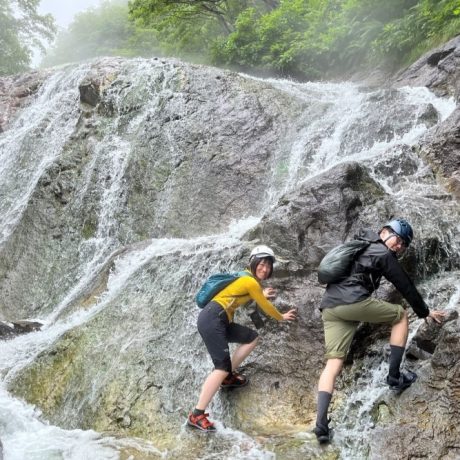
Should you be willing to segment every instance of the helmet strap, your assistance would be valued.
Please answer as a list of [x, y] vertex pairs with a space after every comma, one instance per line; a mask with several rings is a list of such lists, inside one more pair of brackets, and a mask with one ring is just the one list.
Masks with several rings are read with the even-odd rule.
[[383, 243], [384, 243], [394, 236], [398, 237], [400, 235], [398, 235], [389, 227], [385, 227], [381, 230], [388, 229], [386, 230], [390, 233], [389, 234], [385, 239], [382, 239]]
[[396, 234], [392, 233], [390, 235], [383, 240], [382, 240], [384, 243], [394, 236], [396, 236]]

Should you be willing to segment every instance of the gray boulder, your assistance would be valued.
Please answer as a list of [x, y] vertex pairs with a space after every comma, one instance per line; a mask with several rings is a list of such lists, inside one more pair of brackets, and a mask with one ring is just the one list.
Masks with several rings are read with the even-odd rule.
[[392, 80], [394, 86], [426, 86], [436, 94], [443, 97], [452, 96], [458, 101], [460, 100], [460, 36], [457, 36], [439, 48], [429, 51], [413, 64], [396, 75]]

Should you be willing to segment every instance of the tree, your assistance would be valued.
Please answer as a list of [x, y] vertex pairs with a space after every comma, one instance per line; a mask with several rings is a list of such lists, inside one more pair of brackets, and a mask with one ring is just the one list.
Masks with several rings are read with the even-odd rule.
[[273, 10], [280, 4], [279, 0], [130, 0], [129, 4], [130, 16], [135, 23], [137, 27], [151, 28], [157, 32], [157, 36], [161, 46], [167, 53], [202, 61], [209, 63], [212, 50], [216, 46], [216, 42], [221, 41], [234, 32], [236, 23], [240, 15], [248, 9], [254, 8], [263, 13]]
[[[129, 4], [131, 17], [145, 24], [157, 25], [161, 27], [161, 24], [170, 21], [186, 21], [201, 18], [213, 18], [219, 23], [225, 33], [229, 33], [233, 30], [232, 17], [232, 7], [234, 2], [225, 0], [132, 0]], [[240, 0], [242, 4], [247, 3], [243, 0]]]
[[125, 0], [104, 1], [97, 7], [89, 9], [76, 15], [73, 21], [66, 30], [58, 34], [55, 44], [44, 58], [41, 66], [48, 66], [84, 60], [99, 56], [112, 56], [116, 55], [127, 56], [152, 55], [156, 50], [156, 39], [153, 31], [137, 27], [128, 18], [128, 8]]
[[335, 18], [336, 1], [312, 0], [291, 0], [280, 2], [279, 6], [268, 11], [252, 8], [247, 9], [239, 15], [235, 25], [235, 31], [223, 40], [217, 43], [213, 50], [213, 58], [216, 63], [223, 63], [245, 69], [252, 68], [274, 71], [279, 74], [315, 78], [322, 76], [324, 69], [327, 65], [323, 56], [329, 56], [330, 46], [332, 39], [330, 35], [331, 23]]
[[454, 36], [460, 34], [460, 3], [456, 0], [419, 0], [406, 14], [387, 23], [373, 44], [376, 51], [390, 58], [397, 64], [404, 62], [408, 63], [415, 59], [425, 51], [444, 42]]
[[34, 49], [45, 50], [44, 41], [51, 41], [56, 33], [56, 29], [52, 15], [41, 15], [36, 11], [41, 0], [0, 0], [0, 75], [6, 75], [24, 71], [29, 68], [33, 54]]
[[460, 32], [460, 0], [206, 0], [129, 0], [129, 13], [136, 26], [153, 30], [160, 46], [166, 53], [214, 64], [223, 65], [247, 71], [253, 70], [312, 79], [333, 77], [377, 67], [393, 69], [417, 57], [429, 48], [454, 36]]

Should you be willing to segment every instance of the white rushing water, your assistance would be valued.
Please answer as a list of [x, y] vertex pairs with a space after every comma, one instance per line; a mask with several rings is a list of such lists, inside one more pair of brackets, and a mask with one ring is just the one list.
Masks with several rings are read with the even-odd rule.
[[[116, 213], [120, 205], [126, 170], [131, 154], [131, 146], [123, 136], [115, 118], [115, 125], [107, 131], [95, 147], [93, 157], [82, 174], [86, 185], [82, 188], [82, 196], [92, 180], [106, 183], [99, 205], [98, 224], [95, 235], [80, 245], [82, 265], [77, 281], [46, 318], [38, 318], [45, 324], [42, 330], [0, 343], [0, 434], [6, 460], [57, 460], [118, 459], [123, 449], [135, 448], [160, 457], [167, 457], [168, 453], [145, 441], [104, 436], [92, 431], [63, 429], [48, 423], [35, 408], [13, 397], [7, 390], [8, 382], [67, 331], [89, 321], [123, 290], [130, 278], [153, 259], [179, 251], [183, 256], [239, 248], [242, 235], [260, 221], [260, 215], [235, 223], [223, 234], [191, 239], [156, 239], [146, 246], [117, 256]], [[306, 110], [304, 128], [294, 143], [288, 157], [280, 186], [267, 192], [266, 210], [274, 205], [281, 195], [295, 188], [300, 183], [344, 161], [356, 160], [370, 165], [377, 163], [383, 152], [394, 150], [396, 155], [404, 147], [413, 145], [428, 129], [415, 114], [413, 121], [404, 132], [351, 151], [344, 149], [344, 137], [362, 123], [368, 114], [371, 94], [352, 84], [307, 83], [301, 84], [286, 81], [268, 80], [269, 84], [313, 105], [317, 104], [318, 110]], [[10, 237], [43, 173], [60, 155], [78, 120], [78, 84], [87, 73], [89, 68], [82, 66], [72, 71], [57, 72], [46, 82], [35, 102], [22, 113], [11, 130], [0, 137], [0, 216], [1, 243]], [[275, 458], [274, 454], [265, 450], [253, 439], [240, 432], [220, 426], [221, 435], [231, 442], [232, 448], [202, 458], [232, 460], [247, 459], [270, 460]], [[86, 311], [66, 312], [72, 302], [113, 257], [115, 262], [107, 283], [107, 289], [93, 306]], [[437, 98], [424, 88], [403, 88], [399, 94], [412, 106], [432, 105], [443, 121], [455, 108], [454, 101]], [[385, 369], [380, 367], [370, 375], [369, 380], [355, 396], [366, 403], [361, 406], [359, 414], [364, 421], [373, 401], [380, 396], [382, 389], [376, 382], [380, 382]], [[35, 150], [41, 154], [33, 158], [24, 158], [22, 146], [31, 142], [39, 144]], [[134, 132], [149, 110], [147, 104], [130, 126], [123, 128], [125, 132]], [[414, 191], [415, 185], [409, 183], [397, 190], [398, 198], [403, 200]], [[143, 62], [135, 78], [148, 80], [149, 66]], [[379, 178], [378, 171], [374, 175], [386, 189], [393, 193], [392, 187]], [[100, 172], [99, 178], [92, 177], [95, 170]], [[273, 165], [273, 175], [280, 174]]]
[[[88, 71], [88, 66], [82, 66], [71, 72], [56, 72], [45, 82], [35, 102], [24, 110], [7, 133], [0, 137], [0, 213], [2, 217], [0, 224], [0, 244], [4, 242], [11, 234], [20, 218], [37, 183], [45, 171], [61, 153], [65, 143], [75, 127], [79, 117], [78, 100], [78, 84]], [[31, 157], [28, 153], [29, 145], [34, 145], [38, 154]]]
[[[16, 373], [33, 361], [36, 356], [67, 331], [87, 322], [106, 306], [125, 286], [129, 278], [154, 258], [179, 251], [184, 255], [197, 254], [214, 249], [222, 250], [238, 246], [242, 234], [257, 223], [258, 219], [250, 218], [231, 225], [227, 234], [205, 237], [200, 237], [188, 240], [180, 239], [155, 239], [145, 248], [133, 251], [116, 259], [115, 264], [107, 283], [107, 289], [96, 304], [89, 310], [76, 312], [67, 318], [54, 321], [55, 314], [45, 319], [45, 325], [41, 331], [17, 337], [0, 344], [0, 372], [2, 379], [0, 390], [0, 431], [6, 459], [57, 460], [118, 459], [120, 450], [131, 447], [163, 457], [168, 454], [145, 441], [129, 439], [116, 439], [112, 437], [104, 437], [92, 431], [74, 430], [65, 430], [48, 424], [41, 416], [40, 412], [29, 405], [12, 397], [6, 390], [6, 386]], [[271, 456], [258, 448], [257, 444], [242, 433], [222, 427], [222, 434], [227, 438], [245, 442], [237, 443], [227, 458], [238, 458], [243, 443], [246, 458], [270, 460]]]
[[[381, 364], [372, 366], [371, 361], [376, 358], [366, 358], [364, 368], [367, 372], [360, 376], [359, 380], [346, 399], [344, 406], [334, 418], [334, 429], [337, 433], [334, 442], [340, 445], [341, 451], [341, 460], [367, 460], [368, 456], [369, 442], [372, 438], [375, 425], [375, 413], [380, 403], [385, 403], [385, 399], [388, 398], [388, 387], [385, 382], [388, 371], [388, 362], [383, 356]], [[460, 289], [460, 282], [457, 274], [453, 273], [450, 277], [440, 279], [439, 284], [453, 286], [453, 293], [447, 298], [445, 303], [438, 304], [430, 307], [447, 311], [459, 311]], [[420, 326], [424, 323], [424, 319], [417, 319], [411, 322], [407, 344], [410, 344]], [[410, 367], [404, 359], [401, 367]]]

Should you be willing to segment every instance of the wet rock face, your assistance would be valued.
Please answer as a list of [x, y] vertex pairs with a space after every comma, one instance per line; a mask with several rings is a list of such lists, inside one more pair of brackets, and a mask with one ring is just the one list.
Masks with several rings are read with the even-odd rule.
[[43, 324], [39, 322], [29, 321], [23, 320], [25, 321], [20, 321], [9, 323], [4, 322], [0, 320], [0, 339], [5, 339], [12, 338], [18, 335], [40, 330]]
[[[419, 328], [411, 343], [410, 347], [407, 352], [408, 356], [413, 356], [419, 359], [423, 357], [422, 359], [426, 359], [433, 355], [440, 341], [442, 341], [441, 336], [447, 328], [442, 326], [458, 318], [458, 311], [450, 311], [443, 324], [429, 323], [431, 324], [426, 323]], [[452, 326], [448, 326], [447, 329], [451, 327]]]
[[[460, 35], [438, 49], [427, 53], [411, 66], [394, 77], [393, 82], [396, 87], [407, 86], [425, 86], [435, 93], [443, 97], [453, 97], [456, 101], [460, 101]], [[451, 116], [428, 134], [420, 147], [420, 154], [432, 167], [446, 187], [459, 201], [460, 197], [460, 112], [458, 107]]]
[[453, 96], [458, 102], [460, 99], [460, 37], [459, 35], [438, 49], [430, 51], [423, 56], [411, 66], [394, 77], [393, 80], [395, 86], [425, 86], [440, 96]]
[[[284, 194], [277, 187], [300, 132], [310, 126], [299, 115], [310, 110], [323, 115], [331, 106], [302, 101], [264, 82], [223, 71], [166, 60], [136, 62], [115, 59], [96, 61], [71, 90], [77, 112], [59, 156], [43, 169], [20, 221], [1, 249], [0, 267], [1, 311], [7, 318], [47, 315], [83, 277], [86, 265], [95, 269], [57, 319], [100, 305], [100, 309], [84, 324], [73, 328], [40, 354], [33, 364], [22, 370], [9, 385], [12, 392], [38, 406], [51, 422], [67, 428], [83, 427], [152, 439], [160, 448], [176, 449], [177, 458], [199, 458], [209, 445], [181, 432], [185, 416], [195, 403], [201, 384], [212, 365], [195, 327], [198, 312], [191, 298], [211, 270], [245, 267], [250, 247], [260, 242], [271, 244], [280, 258], [270, 284], [280, 292], [275, 302], [282, 310], [298, 307], [299, 319], [291, 325], [268, 321], [260, 332], [261, 342], [244, 366], [252, 384], [241, 391], [217, 395], [212, 415], [250, 434], [278, 434], [284, 430], [309, 430], [315, 418], [317, 381], [323, 365], [323, 331], [318, 307], [324, 288], [317, 283], [316, 268], [326, 252], [364, 227], [376, 229], [389, 217], [409, 212], [408, 202], [397, 200], [407, 183], [436, 185], [430, 168], [419, 169], [419, 152], [438, 163], [438, 173], [447, 177], [455, 175], [455, 158], [448, 155], [456, 141], [455, 123], [443, 125], [426, 147], [393, 149], [371, 160], [350, 161], [308, 178]], [[442, 397], [455, 408], [458, 376], [455, 346], [449, 347], [459, 337], [454, 318], [442, 330], [420, 330], [413, 342], [412, 360], [421, 368], [419, 393], [408, 393], [398, 400], [390, 398], [379, 401], [380, 421], [369, 444], [376, 458], [389, 449], [399, 458], [396, 450], [409, 443], [414, 457], [427, 448], [426, 441], [414, 442], [415, 433], [432, 433], [432, 421], [447, 414]], [[418, 282], [447, 268], [453, 272], [460, 266], [455, 250], [456, 236], [446, 240], [439, 224], [446, 212], [457, 212], [450, 196], [438, 191], [443, 207], [428, 195], [415, 200], [420, 207], [411, 211], [417, 225], [417, 241], [401, 262]], [[346, 155], [409, 129], [412, 120], [399, 92], [391, 90], [368, 96], [366, 103], [380, 108], [362, 117], [369, 119], [368, 139], [357, 143], [358, 122], [343, 136], [341, 146]], [[105, 297], [119, 260], [147, 248], [155, 236], [166, 246], [177, 236], [193, 246], [150, 258], [124, 281], [119, 293]], [[237, 244], [226, 243], [218, 250], [204, 250], [192, 237], [220, 233], [232, 222], [264, 212], [261, 221]], [[389, 328], [361, 328], [352, 349], [355, 367], [368, 355], [380, 361]], [[334, 446], [325, 453], [309, 440], [300, 447], [292, 443], [278, 450], [288, 458], [340, 458]], [[452, 430], [438, 449], [426, 450], [436, 455], [459, 438], [455, 428], [445, 423], [440, 430]], [[430, 127], [439, 121], [431, 105], [415, 115]], [[378, 295], [389, 301], [401, 302], [391, 286], [383, 286]], [[109, 242], [93, 265], [89, 264], [101, 240]], [[353, 375], [341, 383], [352, 391], [357, 386]], [[237, 316], [238, 322], [252, 326], [243, 309]], [[433, 416], [419, 421], [418, 407]], [[270, 202], [266, 195], [275, 189], [278, 202]], [[376, 175], [386, 177], [386, 189], [375, 179]], [[394, 117], [400, 121], [393, 129], [390, 123]], [[444, 144], [446, 156], [438, 151]]]
[[271, 241], [282, 256], [289, 258], [291, 266], [301, 266], [314, 272], [323, 257], [337, 242], [352, 238], [354, 233], [361, 227], [371, 226], [369, 222], [361, 221], [360, 216], [362, 211], [377, 201], [384, 200], [384, 190], [369, 175], [366, 169], [358, 163], [346, 163], [328, 170], [327, 176], [323, 175], [305, 183], [295, 192], [282, 197], [275, 210], [265, 217], [257, 227], [248, 234], [248, 238]]
[[[75, 119], [69, 116], [70, 108], [60, 115], [74, 130], [65, 138], [61, 153], [42, 173], [16, 229], [2, 248], [3, 259], [0, 263], [0, 287], [3, 293], [2, 308], [5, 319], [14, 320], [47, 311], [63, 299], [57, 293], [64, 283], [70, 290], [80, 275], [79, 267], [86, 262], [99, 238], [108, 240], [105, 256], [121, 247], [153, 237], [188, 237], [219, 232], [235, 221], [259, 214], [267, 203], [267, 193], [285, 172], [287, 157], [296, 146], [297, 137], [312, 121], [299, 115], [310, 112], [319, 116], [330, 108], [328, 103], [316, 104], [305, 102], [264, 82], [216, 69], [186, 65], [177, 61], [153, 60], [141, 64], [120, 59], [104, 59], [89, 65], [75, 85], [58, 89], [64, 93], [70, 92], [75, 101]], [[341, 217], [343, 228], [330, 236], [327, 230], [318, 250], [315, 244], [305, 245], [304, 239], [321, 232], [320, 221], [313, 216], [296, 235], [299, 254], [315, 261], [324, 253], [322, 246], [328, 246], [340, 233], [340, 240], [351, 235], [349, 228], [363, 200], [381, 192], [374, 185], [366, 193], [356, 194], [348, 184], [338, 197], [332, 183], [328, 190], [331, 206], [344, 205], [347, 210]], [[377, 103], [378, 109], [369, 114], [369, 133], [364, 142], [382, 141], [407, 129], [413, 117], [396, 91], [381, 91], [368, 98], [366, 105]], [[392, 158], [379, 166], [395, 187], [401, 172], [410, 174], [417, 162], [405, 154], [403, 160], [397, 164]], [[360, 125], [353, 126], [344, 135], [341, 149], [346, 153], [354, 153], [360, 141], [356, 135]], [[436, 122], [428, 105], [420, 116], [430, 125]], [[25, 156], [33, 156], [34, 141], [21, 144]], [[392, 134], [388, 122], [396, 119], [401, 120]], [[36, 272], [46, 274], [46, 280], [34, 283]], [[50, 128], [40, 125], [36, 130], [41, 137]], [[104, 201], [109, 192], [115, 195], [111, 202]], [[28, 290], [15, 289], [20, 284], [28, 284]], [[366, 217], [367, 225], [374, 219]], [[387, 115], [379, 118], [380, 110]]]
[[0, 78], [0, 133], [8, 129], [17, 112], [29, 104], [31, 100], [37, 92], [45, 79], [49, 76], [50, 72], [42, 71], [35, 72]]
[[420, 154], [433, 168], [438, 174], [440, 179], [457, 200], [460, 200], [460, 110], [458, 107], [451, 116], [427, 135], [424, 141], [420, 146]]
[[[195, 402], [196, 395], [211, 364], [194, 327], [197, 311], [186, 295], [198, 288], [191, 282], [189, 268], [181, 272], [181, 267], [196, 267], [205, 265], [201, 258], [171, 254], [159, 260], [153, 260], [124, 287], [123, 292], [83, 328], [70, 332], [37, 359], [36, 363], [18, 375], [10, 389], [17, 395], [27, 395], [29, 401], [39, 406], [52, 422], [69, 428], [82, 427], [145, 437], [154, 440], [157, 445], [171, 448], [177, 441], [174, 435], [183, 423], [183, 415]], [[391, 209], [391, 200], [361, 164], [352, 162], [337, 166], [307, 182], [296, 191], [283, 196], [276, 207], [245, 238], [247, 248], [256, 240], [271, 241], [281, 259], [270, 284], [280, 292], [275, 303], [284, 311], [292, 307], [298, 308], [299, 320], [292, 324], [279, 324], [269, 319], [260, 331], [261, 343], [244, 365], [244, 372], [251, 378], [251, 385], [242, 391], [219, 394], [216, 398], [227, 423], [249, 433], [273, 433], [277, 430], [305, 430], [314, 421], [317, 381], [323, 365], [323, 332], [318, 306], [323, 290], [316, 280], [315, 268], [324, 253], [339, 241], [350, 237], [358, 227], [370, 225], [369, 215], [375, 216], [376, 202]], [[317, 449], [314, 443], [303, 445], [298, 455], [318, 455]], [[177, 267], [176, 279], [170, 281], [161, 266]], [[244, 311], [238, 311], [237, 322], [252, 326]], [[217, 259], [226, 258], [221, 254], [214, 254], [206, 260], [206, 266], [214, 266]], [[360, 342], [361, 356], [368, 352], [368, 344], [377, 340], [375, 335], [369, 342]], [[92, 393], [92, 400], [82, 405], [77, 395]], [[246, 264], [245, 255], [242, 251], [235, 260], [241, 268]], [[98, 371], [96, 380], [86, 364], [89, 359]], [[186, 439], [180, 449], [187, 452], [190, 440]], [[158, 299], [158, 291], [169, 292], [168, 296]], [[196, 367], [187, 358], [193, 353], [193, 362], [203, 364]], [[174, 290], [170, 283], [182, 286], [182, 290]], [[185, 361], [183, 355], [174, 350], [187, 350]], [[96, 344], [105, 344], [103, 354]], [[130, 337], [134, 329], [136, 338], [134, 343]], [[392, 293], [390, 289], [385, 298], [390, 299]], [[175, 348], [171, 352], [171, 339]]]
[[[414, 340], [422, 348], [435, 349], [433, 354], [426, 352], [425, 358], [412, 356], [412, 359], [425, 359], [431, 357], [418, 371], [419, 377], [417, 383], [398, 397], [386, 397], [383, 403], [391, 415], [380, 422], [372, 433], [371, 446], [372, 458], [378, 458], [381, 452], [385, 452], [386, 458], [403, 459], [420, 456], [436, 459], [457, 459], [460, 454], [458, 443], [460, 431], [457, 421], [460, 413], [459, 387], [460, 367], [458, 358], [460, 325], [458, 319], [458, 311], [450, 313], [448, 320], [441, 327], [432, 324], [423, 326]], [[414, 352], [409, 348], [409, 353]]]
[[[344, 134], [340, 147], [341, 155], [345, 157], [353, 154], [356, 147], [354, 140], [360, 133], [364, 117], [366, 120], [368, 137], [364, 140], [364, 145], [369, 148], [377, 142], [386, 142], [396, 136], [401, 136], [409, 130], [412, 122], [411, 117], [407, 117], [407, 108], [403, 94], [395, 89], [390, 89], [385, 89], [377, 90], [365, 95], [363, 106], [373, 108], [370, 110], [363, 110], [362, 118], [358, 118], [355, 123], [350, 126]], [[417, 113], [417, 117], [419, 122], [423, 123], [428, 127], [434, 126], [438, 121], [438, 114], [436, 110], [431, 104], [427, 104], [421, 110], [419, 106], [414, 106], [412, 113]]]
[[[288, 151], [295, 138], [298, 114], [304, 107], [295, 99], [253, 79], [215, 69], [187, 65], [174, 61], [151, 61], [140, 71], [136, 63], [118, 59], [105, 59], [90, 65], [77, 87], [64, 87], [67, 69], [62, 71], [63, 85], [52, 93], [70, 93], [75, 99], [77, 113], [71, 119], [68, 108], [61, 118], [69, 117], [69, 126], [74, 126], [73, 132], [65, 138], [61, 154], [43, 171], [13, 234], [2, 248], [3, 260], [0, 267], [0, 284], [5, 294], [1, 303], [5, 319], [11, 320], [38, 314], [61, 300], [56, 294], [63, 282], [72, 287], [79, 275], [79, 268], [91, 254], [91, 242], [102, 237], [108, 241], [106, 255], [122, 246], [154, 237], [184, 237], [221, 232], [230, 222], [259, 213], [263, 204], [275, 151]], [[49, 278], [38, 286], [31, 283], [35, 272], [47, 273]], [[34, 142], [25, 143], [21, 148], [25, 155], [33, 155]], [[114, 193], [116, 203], [103, 202], [108, 191]], [[19, 292], [13, 285], [26, 283], [29, 289]], [[3, 96], [12, 105], [11, 90]], [[46, 125], [38, 127], [41, 134], [48, 129]], [[143, 76], [136, 80], [132, 76], [140, 72]], [[15, 83], [2, 79], [4, 85]]]
[[[284, 144], [294, 131], [296, 124], [295, 118], [300, 109], [299, 105], [288, 97], [276, 99], [286, 111], [274, 104], [272, 89], [260, 90], [257, 83], [250, 80], [216, 71], [195, 68], [192, 73], [179, 68], [170, 83], [170, 93], [166, 92], [159, 97], [157, 105], [140, 128], [135, 143], [136, 156], [125, 171], [128, 182], [127, 208], [130, 215], [128, 223], [130, 228], [135, 228], [149, 236], [171, 236], [178, 237], [214, 233], [226, 227], [231, 220], [257, 214], [261, 209], [275, 151], [289, 148]], [[164, 85], [160, 78], [164, 79], [168, 76], [160, 74], [154, 85]], [[208, 101], [215, 101], [211, 109]]]
[[93, 82], [89, 81], [90, 82], [82, 82], [79, 87], [80, 97], [80, 101], [89, 105], [94, 108], [100, 101], [100, 87], [96, 86]]

